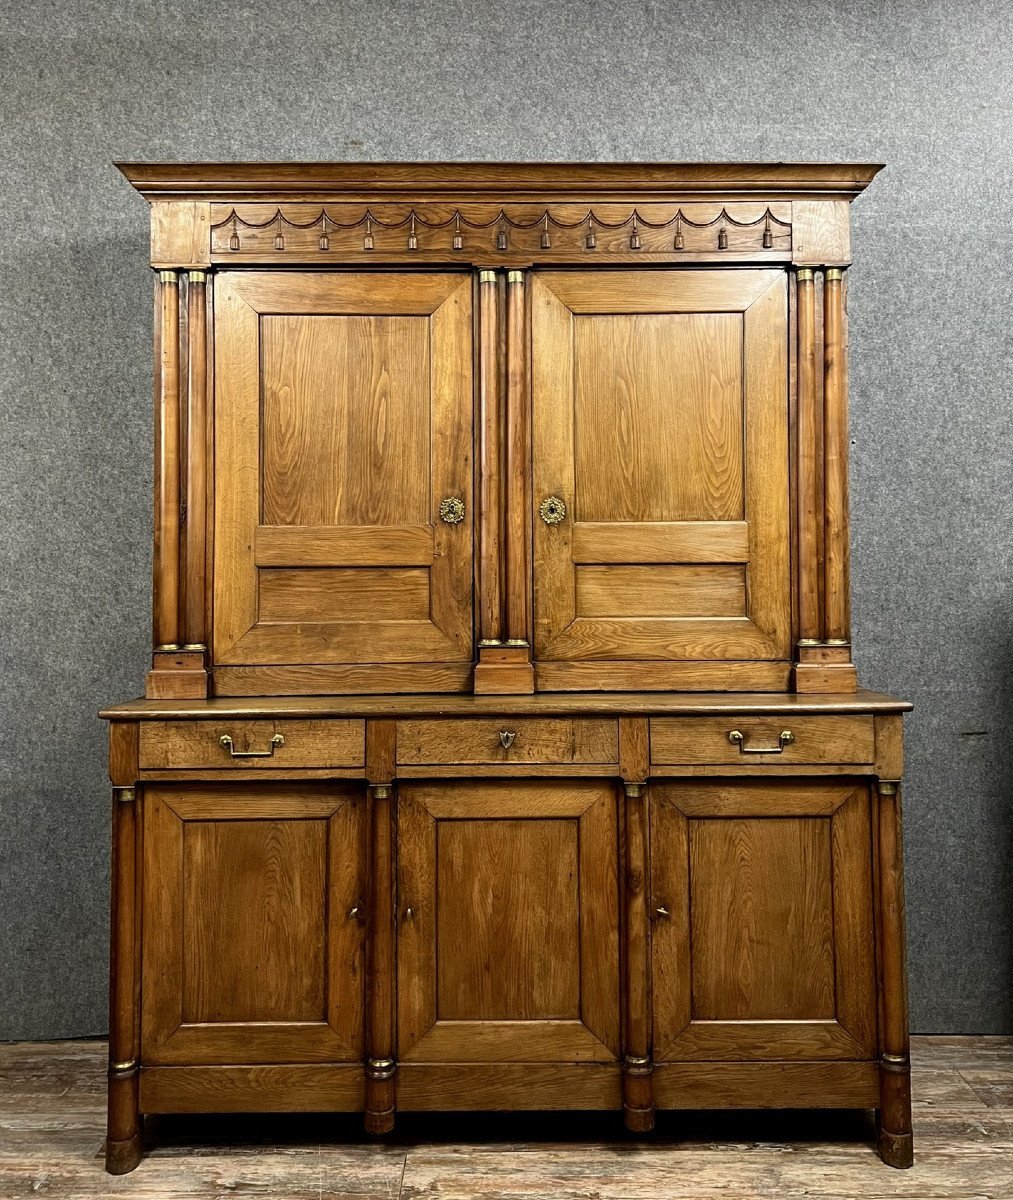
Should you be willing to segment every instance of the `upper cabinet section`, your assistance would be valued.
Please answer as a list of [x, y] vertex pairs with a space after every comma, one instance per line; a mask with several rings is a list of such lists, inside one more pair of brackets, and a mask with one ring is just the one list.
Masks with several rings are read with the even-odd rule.
[[156, 271], [156, 511], [153, 666], [146, 689], [151, 697], [322, 693], [580, 690], [854, 691], [849, 605], [846, 273], [851, 260], [849, 206], [879, 168], [809, 164], [238, 164], [123, 167], [151, 204], [151, 262]]
[[533, 279], [532, 326], [535, 653], [554, 682], [586, 681], [607, 668], [621, 673], [630, 686], [677, 685], [690, 676], [671, 673], [666, 665], [689, 661], [786, 660], [790, 657], [787, 286], [784, 270], [540, 272]]
[[472, 282], [468, 275], [228, 273], [219, 276], [215, 300], [215, 521], [214, 660], [223, 667], [303, 667], [304, 681], [324, 690], [385, 690], [385, 665], [404, 664], [399, 680], [424, 689], [432, 676], [413, 672], [406, 664], [440, 664], [460, 685], [469, 672], [472, 655]]

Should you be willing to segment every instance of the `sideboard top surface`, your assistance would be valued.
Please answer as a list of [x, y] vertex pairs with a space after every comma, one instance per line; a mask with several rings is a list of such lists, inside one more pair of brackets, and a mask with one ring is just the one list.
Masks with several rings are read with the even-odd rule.
[[211, 719], [226, 717], [306, 718], [340, 716], [440, 716], [605, 714], [612, 715], [708, 715], [761, 713], [766, 714], [898, 713], [911, 710], [911, 703], [861, 688], [858, 692], [835, 694], [753, 693], [540, 693], [527, 696], [462, 694], [230, 697], [196, 700], [138, 699], [103, 709], [99, 717], [112, 720]]
[[883, 164], [771, 163], [496, 163], [480, 162], [434, 163], [315, 162], [295, 163], [122, 163], [115, 165], [146, 199], [254, 200], [261, 198], [317, 199], [328, 197], [482, 197], [513, 200], [592, 196], [601, 199], [632, 196], [662, 200], [695, 197], [722, 199], [757, 197], [788, 199], [854, 199], [871, 181]]

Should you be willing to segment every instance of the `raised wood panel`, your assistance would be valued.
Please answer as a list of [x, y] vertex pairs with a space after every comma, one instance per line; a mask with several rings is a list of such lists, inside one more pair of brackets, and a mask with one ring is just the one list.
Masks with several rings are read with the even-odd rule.
[[363, 904], [365, 881], [364, 804], [358, 791], [346, 785], [147, 785], [144, 795], [144, 876], [142, 998], [142, 1051], [146, 1064], [174, 1065], [352, 1061], [362, 1056], [364, 962], [363, 925], [354, 917]]
[[459, 719], [448, 720], [407, 720], [398, 723], [397, 758], [400, 765], [420, 765], [434, 763], [618, 763], [617, 722], [608, 720], [567, 720], [555, 719], [519, 720]]
[[437, 946], [446, 948], [437, 958], [438, 1019], [442, 1021], [578, 1020], [580, 1003], [579, 961], [571, 951], [579, 941], [577, 821], [448, 820], [440, 829], [437, 854]]
[[596, 781], [401, 784], [398, 802], [398, 1006], [400, 1062], [566, 1062], [615, 1060], [619, 1049], [619, 944], [617, 811], [614, 785]]
[[[356, 767], [364, 762], [365, 725], [362, 719], [314, 720], [266, 720], [231, 718], [224, 720], [146, 722], [139, 729], [139, 759], [141, 768], [146, 770], [195, 768], [255, 770], [307, 767]], [[272, 738], [280, 734], [284, 740], [282, 745], [272, 746]], [[222, 736], [232, 738], [232, 747], [221, 745]]]
[[184, 893], [182, 907], [182, 1021], [185, 1025], [251, 1022], [321, 1022], [325, 1015], [325, 904], [311, 901], [325, 897], [327, 828], [323, 820], [222, 820], [187, 821], [182, 838]]
[[864, 783], [786, 779], [778, 781], [706, 781], [655, 783], [652, 787], [652, 892], [655, 916], [652, 944], [655, 1057], [659, 1060], [856, 1060], [872, 1057], [875, 1048], [876, 1004], [872, 913], [870, 804]]
[[373, 526], [426, 525], [430, 516], [429, 465], [429, 319], [422, 316], [264, 316], [261, 321], [262, 441], [262, 522], [268, 526]]
[[[765, 716], [715, 718], [695, 717], [685, 720], [659, 718], [652, 721], [652, 761], [665, 764], [765, 764], [818, 763], [867, 764], [873, 761], [875, 750], [874, 722], [872, 717], [853, 715], [828, 715], [823, 717], [802, 716], [789, 719]], [[742, 734], [741, 743], [730, 741], [729, 734], [736, 731]], [[792, 740], [781, 743], [781, 734], [792, 733]]]
[[683, 521], [650, 523], [646, 522], [575, 523], [572, 533], [572, 557], [574, 563], [602, 564], [651, 563], [747, 563], [749, 559], [749, 527], [746, 521]]
[[701, 616], [744, 617], [746, 608], [746, 581], [744, 567], [737, 565], [695, 565], [624, 566], [610, 567], [578, 565], [575, 574], [575, 609], [577, 617], [630, 617]]
[[705, 313], [595, 314], [574, 319], [575, 519], [582, 523], [708, 521], [742, 520], [743, 514], [742, 427], [742, 323], [739, 314]]
[[[602, 676], [604, 686], [643, 686], [660, 664], [710, 660], [786, 660], [790, 652], [791, 604], [789, 569], [787, 290], [785, 273], [776, 270], [611, 272], [538, 272], [532, 283], [535, 647], [539, 661], [625, 663], [629, 678]], [[678, 568], [698, 564], [722, 566], [726, 587], [707, 591], [693, 571], [682, 575], [687, 593], [680, 595]], [[544, 523], [539, 506], [548, 495], [562, 500], [567, 510], [558, 524]], [[648, 571], [631, 569], [650, 565], [667, 570], [663, 586], [650, 590]], [[631, 595], [608, 606], [606, 598], [628, 587]], [[564, 672], [553, 677], [558, 686], [568, 686]], [[588, 581], [597, 599], [588, 604]]]
[[393, 567], [431, 566], [434, 560], [433, 531], [432, 526], [349, 526], [339, 527], [262, 525], [256, 529], [254, 537], [254, 556], [257, 567], [287, 567], [292, 568], [374, 566], [389, 564]]
[[[224, 273], [216, 285], [216, 397], [214, 666], [246, 667], [263, 692], [271, 691], [270, 670], [335, 666], [469, 663], [472, 643], [471, 411], [472, 338], [470, 280], [461, 275]], [[462, 501], [468, 519], [451, 525], [438, 519], [441, 501], [451, 497]], [[420, 686], [415, 672], [391, 673], [385, 690], [404, 691]], [[376, 568], [372, 576], [321, 576], [317, 570]], [[230, 687], [228, 676], [214, 679], [216, 688]], [[360, 690], [353, 672], [344, 687]], [[334, 672], [329, 686], [342, 686]]]
[[289, 623], [315, 620], [334, 621], [406, 620], [418, 622], [427, 620], [429, 612], [429, 579], [426, 570], [402, 568], [319, 568], [263, 570], [259, 572], [259, 611], [261, 620]]
[[690, 826], [691, 942], [693, 947], [692, 1012], [696, 1021], [775, 1020], [831, 1020], [835, 1014], [830, 836], [829, 822], [801, 817], [739, 820], [723, 818], [694, 820]]

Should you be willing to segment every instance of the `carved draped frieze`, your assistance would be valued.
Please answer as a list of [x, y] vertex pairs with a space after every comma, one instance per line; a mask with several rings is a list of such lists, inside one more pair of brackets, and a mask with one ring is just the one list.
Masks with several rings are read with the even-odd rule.
[[713, 260], [788, 261], [792, 250], [791, 205], [785, 202], [764, 203], [746, 202], [717, 203], [700, 202], [679, 204], [509, 204], [505, 206], [478, 203], [401, 205], [397, 204], [214, 204], [211, 213], [211, 261], [285, 261], [454, 260], [510, 263], [605, 259], [628, 261]]

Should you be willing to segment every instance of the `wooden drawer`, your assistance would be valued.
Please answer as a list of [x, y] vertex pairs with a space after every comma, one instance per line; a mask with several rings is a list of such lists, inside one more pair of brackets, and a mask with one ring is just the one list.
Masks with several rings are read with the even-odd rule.
[[[874, 721], [871, 716], [853, 715], [829, 716], [740, 716], [730, 714], [724, 717], [655, 718], [651, 722], [651, 759], [653, 763], [669, 765], [745, 765], [750, 763], [849, 764], [866, 764], [874, 761]], [[790, 733], [792, 739], [781, 741], [782, 733]]]
[[[364, 764], [365, 721], [350, 719], [314, 720], [223, 720], [142, 722], [139, 733], [139, 761], [142, 769], [230, 768], [252, 769], [358, 767]], [[221, 742], [223, 738], [231, 738], [231, 744]]]
[[618, 762], [618, 729], [616, 721], [605, 719], [504, 718], [500, 719], [429, 719], [400, 721], [397, 728], [397, 762], [403, 765], [508, 763], [576, 763], [610, 764]]

